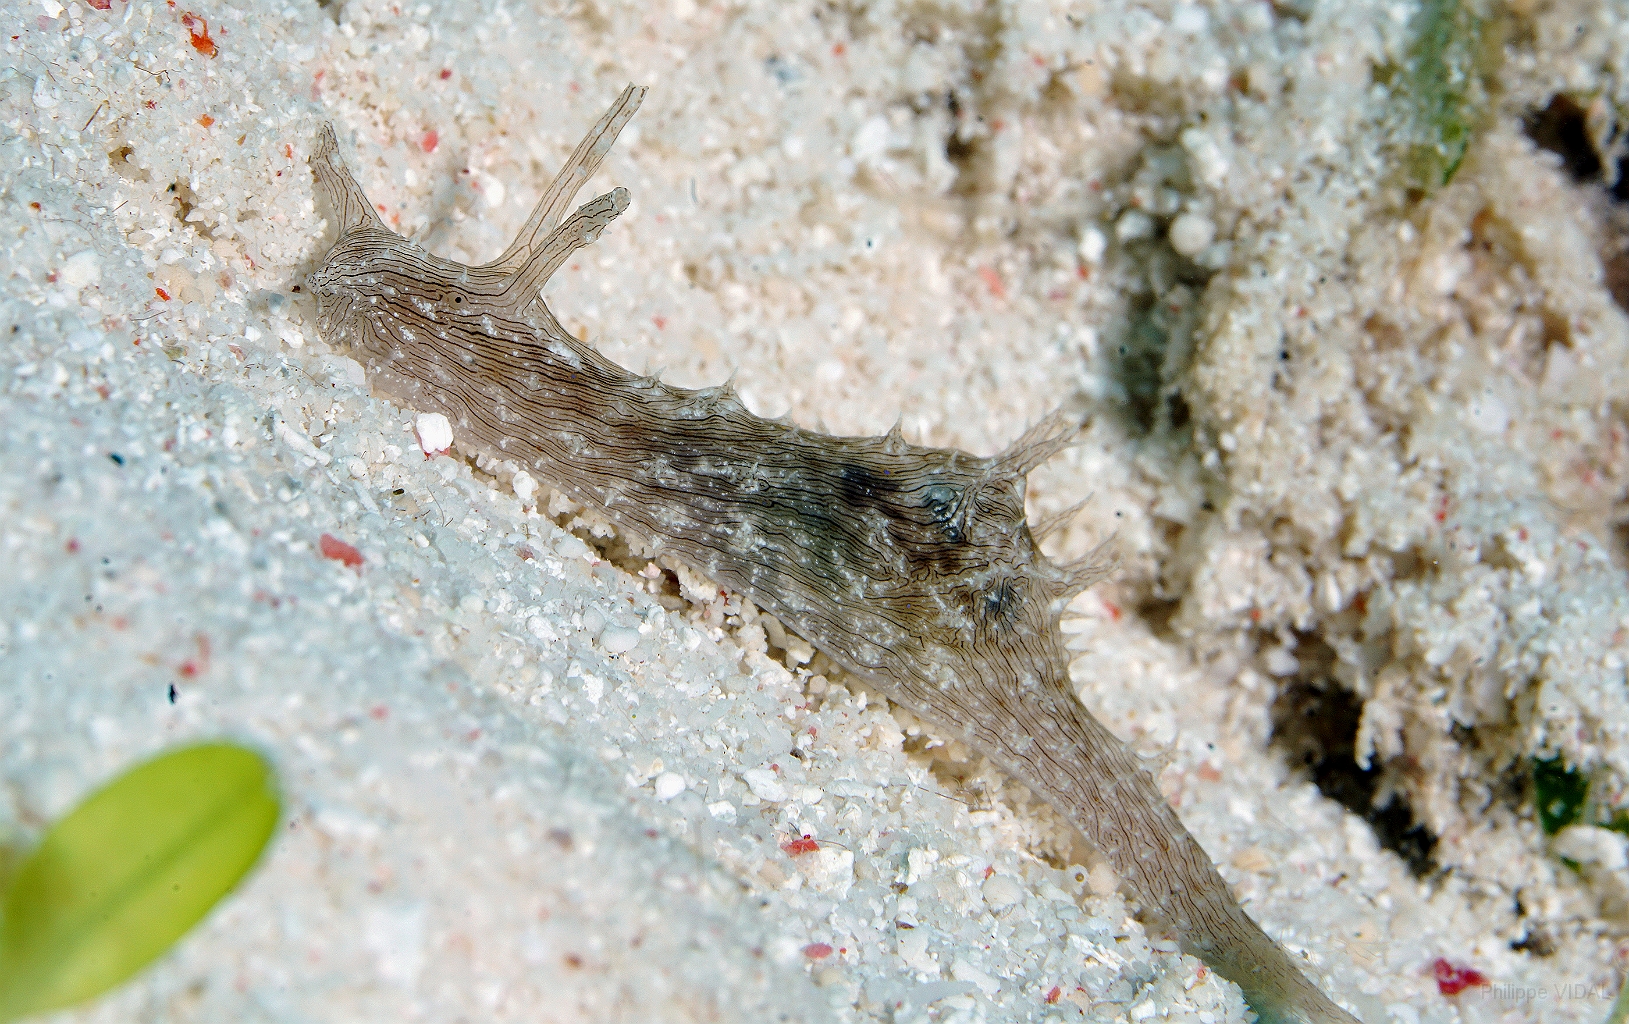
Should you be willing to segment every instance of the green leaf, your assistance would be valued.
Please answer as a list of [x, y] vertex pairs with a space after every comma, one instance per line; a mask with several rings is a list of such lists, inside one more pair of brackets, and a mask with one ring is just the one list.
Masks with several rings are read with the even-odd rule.
[[4, 842], [0, 842], [0, 895], [5, 892], [21, 864], [27, 851], [22, 845]]
[[1542, 829], [1548, 835], [1553, 835], [1581, 818], [1589, 787], [1588, 780], [1583, 773], [1567, 768], [1559, 755], [1553, 759], [1533, 761], [1534, 800]]
[[1482, 52], [1485, 23], [1468, 0], [1422, 0], [1414, 22], [1406, 73], [1398, 82], [1411, 110], [1412, 176], [1427, 193], [1449, 183], [1465, 158], [1479, 116], [1478, 60]]
[[0, 903], [0, 1022], [69, 1005], [100, 994], [122, 982], [166, 951], [246, 875], [269, 841], [281, 810], [272, 768], [260, 755], [236, 745], [209, 743], [170, 751], [125, 773], [79, 805], [46, 833], [38, 848], [21, 863]]

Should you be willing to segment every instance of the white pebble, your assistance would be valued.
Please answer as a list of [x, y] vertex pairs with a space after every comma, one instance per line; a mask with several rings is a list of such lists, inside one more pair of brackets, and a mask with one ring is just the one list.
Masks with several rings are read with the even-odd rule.
[[1460, 282], [1474, 270], [1474, 264], [1470, 255], [1464, 252], [1450, 251], [1442, 254], [1424, 269], [1424, 275], [1428, 283], [1439, 295], [1447, 296], [1453, 293]]
[[595, 675], [584, 673], [582, 677], [583, 682], [581, 692], [591, 705], [597, 706], [604, 693], [604, 681]]
[[736, 814], [735, 806], [726, 799], [705, 805], [709, 813], [714, 818], [733, 820]]
[[1208, 247], [1215, 238], [1216, 227], [1210, 219], [1190, 212], [1178, 216], [1171, 224], [1169, 230], [1169, 239], [1173, 248], [1183, 255], [1191, 257], [1197, 255]]
[[438, 413], [422, 413], [415, 418], [415, 431], [422, 451], [428, 456], [444, 454], [452, 445], [453, 439], [450, 423], [445, 415]]
[[907, 871], [906, 880], [907, 884], [914, 884], [933, 873], [936, 864], [941, 856], [937, 850], [918, 848], [914, 848], [907, 851]]
[[525, 470], [514, 473], [511, 483], [512, 488], [516, 496], [524, 506], [533, 504], [537, 491], [537, 483]]
[[983, 883], [982, 890], [983, 898], [991, 909], [998, 912], [1022, 902], [1024, 895], [1024, 889], [1011, 878], [998, 874], [992, 876]]
[[852, 139], [850, 149], [853, 158], [858, 164], [883, 156], [888, 147], [889, 129], [888, 121], [879, 115], [874, 116], [863, 123]]
[[1502, 435], [1507, 429], [1512, 418], [1509, 408], [1498, 398], [1487, 392], [1473, 399], [1465, 407], [1465, 417], [1471, 426], [1480, 432], [1492, 436]]
[[1120, 241], [1125, 242], [1150, 237], [1154, 230], [1154, 224], [1151, 218], [1140, 210], [1132, 209], [1125, 212], [1116, 223], [1116, 236]]
[[96, 253], [87, 249], [69, 257], [65, 262], [59, 275], [59, 279], [70, 287], [77, 289], [98, 281], [101, 273], [101, 257]]
[[840, 899], [846, 896], [853, 883], [854, 877], [853, 872], [854, 858], [851, 851], [830, 847], [823, 847], [816, 852], [798, 857], [799, 870], [811, 888], [819, 892], [830, 894]]
[[991, 998], [999, 992], [1001, 986], [999, 981], [987, 973], [958, 958], [953, 964], [951, 971], [952, 976], [955, 980], [970, 983], [976, 986], [986, 998]]
[[753, 795], [766, 802], [783, 802], [788, 799], [790, 793], [769, 768], [757, 768], [746, 771], [742, 775]]
[[686, 788], [685, 780], [675, 772], [667, 771], [658, 776], [654, 784], [654, 789], [657, 799], [664, 801], [670, 800], [682, 793]]
[[1623, 871], [1629, 864], [1629, 838], [1604, 828], [1590, 825], [1575, 824], [1561, 830], [1556, 836], [1551, 849], [1554, 854], [1581, 864], [1598, 866], [1611, 871]]
[[1324, 612], [1332, 613], [1340, 610], [1344, 603], [1343, 591], [1339, 580], [1331, 573], [1323, 573], [1317, 583], [1316, 592], [1319, 606]]
[[1264, 652], [1264, 665], [1272, 676], [1283, 678], [1296, 674], [1300, 668], [1298, 660], [1290, 651], [1281, 646], [1273, 646]]
[[506, 197], [506, 187], [500, 179], [484, 170], [472, 169], [468, 172], [471, 190], [481, 197], [483, 205], [490, 210], [501, 207]]
[[610, 626], [604, 630], [600, 637], [600, 645], [608, 654], [617, 655], [633, 650], [639, 644], [640, 636], [637, 630], [619, 626]]
[[1088, 874], [1088, 884], [1093, 894], [1100, 897], [1108, 897], [1118, 890], [1119, 879], [1113, 870], [1105, 863], [1100, 862], [1091, 868]]
[[919, 927], [912, 930], [902, 932], [897, 935], [896, 942], [898, 956], [910, 970], [925, 972], [937, 972], [939, 966], [927, 949], [931, 937], [925, 929]]
[[1187, 152], [1191, 169], [1199, 182], [1212, 187], [1220, 187], [1224, 182], [1231, 168], [1230, 160], [1225, 156], [1219, 143], [1209, 133], [1197, 128], [1189, 128], [1184, 131], [1180, 138], [1182, 145]]
[[1107, 240], [1103, 232], [1095, 227], [1087, 227], [1081, 232], [1078, 244], [1078, 252], [1082, 260], [1089, 264], [1097, 264], [1106, 252]]

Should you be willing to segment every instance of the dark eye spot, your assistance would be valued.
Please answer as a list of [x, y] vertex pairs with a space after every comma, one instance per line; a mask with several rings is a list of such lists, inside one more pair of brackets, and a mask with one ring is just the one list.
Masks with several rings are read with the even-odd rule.
[[462, 296], [455, 296], [453, 300], [455, 304], [462, 304]]

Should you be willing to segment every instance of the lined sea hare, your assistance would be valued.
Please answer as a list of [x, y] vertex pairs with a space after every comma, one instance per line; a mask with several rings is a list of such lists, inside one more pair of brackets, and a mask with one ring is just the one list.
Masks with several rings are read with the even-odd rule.
[[1307, 1022], [1353, 1022], [1312, 984], [1244, 911], [1135, 757], [1073, 696], [1059, 622], [1064, 603], [1104, 574], [1091, 560], [1059, 565], [1043, 556], [1023, 512], [1026, 473], [1073, 442], [1080, 428], [1061, 417], [1049, 418], [995, 458], [909, 444], [895, 431], [884, 437], [834, 437], [751, 415], [728, 386], [689, 391], [623, 369], [564, 331], [539, 294], [551, 274], [628, 206], [622, 187], [564, 214], [642, 100], [645, 90], [629, 87], [579, 145], [509, 248], [494, 262], [470, 268], [429, 254], [386, 228], [341, 159], [333, 127], [324, 128], [311, 164], [338, 221], [338, 241], [311, 280], [324, 336], [362, 362], [376, 391], [412, 410], [445, 414], [461, 451], [516, 462], [607, 516], [651, 552], [665, 554], [748, 596], [841, 665], [946, 734], [960, 736], [1008, 774], [1043, 795], [1107, 857], [1139, 902], [1174, 928], [1186, 949], [1235, 982], [1264, 1018]]

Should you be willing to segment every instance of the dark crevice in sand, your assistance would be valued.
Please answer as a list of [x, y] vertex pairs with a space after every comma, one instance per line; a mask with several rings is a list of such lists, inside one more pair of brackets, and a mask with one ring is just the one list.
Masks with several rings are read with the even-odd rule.
[[1355, 744], [1363, 706], [1360, 698], [1334, 681], [1315, 679], [1306, 674], [1286, 684], [1273, 704], [1273, 746], [1294, 769], [1305, 772], [1325, 795], [1369, 823], [1382, 847], [1399, 855], [1417, 878], [1428, 876], [1437, 869], [1433, 854], [1437, 837], [1416, 822], [1408, 802], [1394, 790], [1379, 807], [1375, 797], [1381, 792], [1384, 770], [1377, 765], [1361, 766], [1355, 758]]

